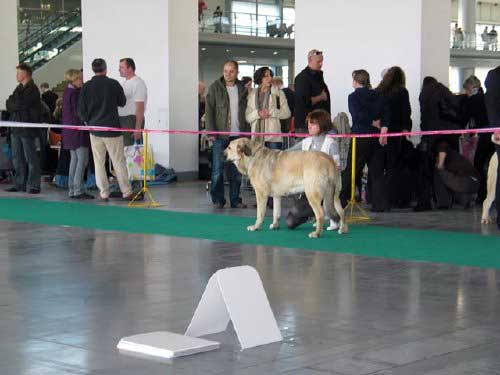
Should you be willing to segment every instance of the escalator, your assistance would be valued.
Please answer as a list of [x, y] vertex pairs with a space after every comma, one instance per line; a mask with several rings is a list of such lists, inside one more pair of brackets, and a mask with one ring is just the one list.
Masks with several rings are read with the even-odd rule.
[[27, 63], [35, 70], [39, 68], [81, 39], [82, 35], [81, 20], [81, 11], [78, 9], [72, 12], [61, 14], [53, 17], [45, 23], [40, 25], [36, 30], [31, 33], [24, 33], [19, 41], [19, 62]]

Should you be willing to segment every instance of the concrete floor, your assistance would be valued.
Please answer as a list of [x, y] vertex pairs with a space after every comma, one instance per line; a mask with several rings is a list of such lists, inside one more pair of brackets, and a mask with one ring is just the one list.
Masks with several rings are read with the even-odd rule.
[[[500, 323], [500, 275], [497, 270], [400, 261], [375, 258], [160, 236], [121, 233], [3, 222], [0, 233], [0, 375], [90, 374], [94, 375], [235, 374], [241, 375], [286, 374], [314, 375], [337, 374], [454, 374], [500, 374]], [[121, 354], [114, 348], [121, 337], [150, 331], [165, 330], [182, 333], [187, 326], [208, 279], [219, 268], [249, 264], [259, 271], [285, 341], [241, 352], [233, 330], [208, 337], [223, 342], [221, 350], [165, 362], [135, 358]], [[495, 227], [479, 225], [480, 210], [454, 210], [418, 213], [402, 211], [373, 215], [373, 225], [464, 231], [500, 236]], [[202, 212], [214, 212], [202, 183], [180, 183], [153, 189], [153, 193], [166, 209]], [[45, 186], [42, 196], [14, 195], [31, 199], [66, 200], [65, 192]], [[224, 209], [223, 214], [254, 215], [254, 209], [238, 210]], [[245, 191], [244, 200], [251, 202], [252, 196]], [[12, 196], [2, 192], [0, 197]]]

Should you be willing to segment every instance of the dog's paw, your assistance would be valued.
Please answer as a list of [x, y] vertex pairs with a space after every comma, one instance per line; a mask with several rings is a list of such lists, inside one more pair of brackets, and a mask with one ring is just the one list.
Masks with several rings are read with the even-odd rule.
[[484, 224], [491, 224], [492, 222], [492, 221], [491, 217], [484, 217], [481, 219], [481, 223]]
[[348, 225], [346, 224], [342, 224], [338, 230], [339, 235], [340, 234], [343, 234], [348, 233]]
[[247, 229], [249, 231], [254, 231], [258, 230], [258, 227], [254, 225], [250, 225], [252, 226], [248, 226]]
[[271, 225], [270, 223], [269, 229], [273, 230], [278, 229], [279, 229], [279, 223], [272, 223]]
[[321, 235], [317, 232], [315, 231], [308, 234], [309, 238], [319, 238], [320, 236]]

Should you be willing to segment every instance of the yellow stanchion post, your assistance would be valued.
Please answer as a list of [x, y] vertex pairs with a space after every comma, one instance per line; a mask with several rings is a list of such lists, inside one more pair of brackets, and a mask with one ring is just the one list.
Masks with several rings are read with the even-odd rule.
[[[371, 219], [366, 212], [359, 203], [356, 202], [355, 195], [356, 161], [356, 144], [357, 138], [353, 136], [352, 141], [352, 154], [351, 173], [351, 195], [347, 205], [344, 210], [346, 212], [347, 210], [347, 220], [349, 223], [365, 221], [369, 221]], [[355, 211], [359, 212], [355, 215]]]
[[[143, 207], [152, 208], [161, 206], [154, 198], [151, 193], [147, 185], [147, 175], [148, 157], [148, 131], [143, 133], [144, 138], [143, 159], [143, 185], [141, 189], [128, 204], [129, 207]], [[144, 196], [144, 201], [142, 202], [136, 201], [143, 193]]]

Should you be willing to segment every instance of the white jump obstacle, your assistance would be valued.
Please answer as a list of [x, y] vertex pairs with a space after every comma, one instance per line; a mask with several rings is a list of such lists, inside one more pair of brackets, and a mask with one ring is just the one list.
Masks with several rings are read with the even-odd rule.
[[220, 343], [198, 338], [201, 336], [224, 332], [231, 320], [242, 350], [258, 346], [282, 341], [282, 336], [280, 332], [259, 275], [253, 267], [246, 266], [221, 269], [213, 274], [208, 283], [192, 319], [184, 335], [163, 331], [141, 334], [122, 338], [117, 346], [119, 350], [164, 358], [174, 358], [214, 350], [220, 348]]

